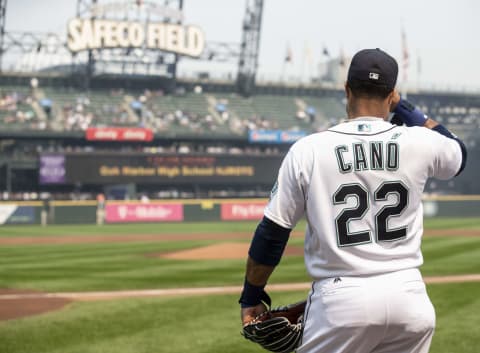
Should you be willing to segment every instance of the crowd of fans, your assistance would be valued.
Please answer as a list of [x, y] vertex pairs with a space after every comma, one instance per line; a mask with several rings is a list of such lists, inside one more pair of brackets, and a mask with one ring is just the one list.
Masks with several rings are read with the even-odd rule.
[[[201, 191], [200, 193], [189, 188], [182, 189], [181, 186], [177, 188], [166, 188], [154, 191], [148, 190], [139, 190], [134, 196], [124, 198], [123, 200], [139, 201], [143, 203], [147, 203], [151, 200], [174, 199], [216, 198], [266, 198], [270, 195], [270, 190], [267, 186], [263, 189], [253, 188], [247, 188], [240, 190], [233, 188], [220, 188]], [[63, 192], [7, 192], [5, 191], [0, 193], [0, 201], [92, 201], [97, 200], [99, 192], [88, 192], [77, 190], [79, 191]], [[107, 200], [116, 200], [111, 195]]]
[[[113, 126], [125, 126], [150, 128], [156, 133], [162, 133], [211, 134], [216, 132], [230, 134], [245, 134], [248, 130], [263, 129], [278, 129], [278, 120], [273, 116], [267, 117], [260, 114], [254, 114], [243, 116], [234, 111], [225, 99], [219, 99], [213, 107], [208, 107], [209, 103], [203, 98], [203, 113], [199, 113], [187, 103], [183, 104], [182, 98], [192, 95], [202, 95], [201, 90], [196, 93], [188, 93], [183, 90], [179, 90], [169, 98], [174, 99], [174, 105], [166, 105], [162, 100], [165, 96], [163, 91], [159, 90], [155, 91], [145, 90], [140, 93], [133, 94], [120, 89], [100, 92], [101, 100], [95, 99], [95, 91], [89, 94], [59, 90], [54, 94], [37, 87], [30, 89], [29, 93], [15, 91], [10, 88], [4, 89], [0, 88], [2, 95], [0, 103], [0, 122], [8, 129], [71, 131], [83, 131], [90, 127]], [[292, 116], [292, 125], [298, 117]]]
[[61, 130], [66, 131], [86, 130], [87, 128], [91, 126], [94, 121], [94, 115], [89, 109], [91, 103], [89, 98], [85, 96], [78, 96], [75, 102], [65, 104], [62, 108], [62, 118], [60, 122]]
[[[207, 198], [266, 198], [270, 195], [270, 190], [262, 190], [254, 189], [239, 191], [231, 189], [217, 190], [206, 191], [204, 194], [198, 195], [192, 190], [167, 189], [154, 192], [145, 191], [139, 194], [135, 197], [131, 199], [125, 199], [123, 200], [140, 201], [148, 204], [147, 200], [184, 199]], [[0, 201], [43, 201], [47, 200], [62, 201], [92, 201], [96, 200], [98, 194], [90, 192], [71, 192], [67, 193], [49, 192], [38, 193], [34, 192], [25, 192], [9, 193], [5, 192], [0, 194]]]
[[18, 91], [8, 89], [10, 90], [1, 90], [0, 107], [0, 115], [7, 128], [12, 125], [17, 125], [28, 129], [39, 130], [47, 129], [47, 125], [45, 121], [41, 121], [37, 118], [31, 105], [33, 101], [30, 96]]
[[41, 154], [51, 153], [58, 154], [75, 152], [76, 153], [95, 153], [99, 151], [107, 153], [108, 152], [160, 154], [160, 153], [171, 154], [190, 154], [195, 153], [243, 155], [250, 155], [254, 156], [263, 155], [278, 155], [284, 152], [284, 149], [274, 145], [267, 145], [263, 146], [257, 145], [235, 146], [230, 146], [220, 142], [203, 143], [201, 144], [190, 142], [174, 142], [169, 144], [159, 145], [125, 144], [120, 146], [114, 145], [103, 145], [100, 148], [90, 144], [82, 145], [60, 142], [56, 142], [52, 140], [47, 143], [42, 142], [38, 140], [30, 140], [28, 141], [12, 141], [8, 144], [4, 144], [0, 146], [0, 152], [2, 157], [9, 158], [19, 161], [36, 159]]
[[[82, 131], [95, 126], [133, 126], [149, 128], [157, 133], [168, 132], [184, 132], [194, 134], [208, 134], [219, 132], [244, 134], [247, 130], [264, 129], [275, 129], [279, 128], [278, 117], [259, 114], [250, 114], [245, 116], [231, 108], [227, 98], [215, 99], [213, 103], [206, 99], [200, 100], [204, 105], [203, 109], [194, 110], [186, 101], [189, 95], [204, 95], [201, 89], [190, 92], [180, 89], [169, 97], [175, 104], [166, 105], [163, 101], [166, 97], [163, 91], [144, 90], [133, 94], [120, 89], [99, 92], [101, 100], [96, 99], [96, 91], [90, 94], [58, 90], [57, 94], [62, 95], [62, 99], [56, 99], [54, 94], [37, 87], [29, 89], [0, 88], [0, 121], [6, 129], [12, 128], [33, 130]], [[470, 105], [460, 98], [440, 98], [436, 96], [423, 96], [411, 99], [427, 114], [446, 125], [464, 125], [480, 127], [480, 105]], [[290, 118], [293, 129], [299, 124], [304, 128], [313, 127], [313, 123], [317, 120], [318, 113], [314, 107], [308, 106], [296, 110], [296, 114]], [[322, 123], [323, 128], [338, 121], [331, 121], [327, 115]]]

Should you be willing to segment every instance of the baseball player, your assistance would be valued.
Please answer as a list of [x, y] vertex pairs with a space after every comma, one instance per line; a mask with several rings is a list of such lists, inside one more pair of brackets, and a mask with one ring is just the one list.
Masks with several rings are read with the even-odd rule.
[[[252, 240], [248, 256], [244, 288], [240, 299], [242, 324], [246, 324], [265, 309], [266, 293], [264, 288], [270, 275], [280, 260], [291, 230], [302, 217], [306, 216], [305, 261], [307, 270], [313, 281], [305, 309], [303, 338], [296, 352], [307, 353], [375, 352], [379, 353], [428, 352], [435, 326], [435, 313], [418, 268], [424, 263], [420, 248], [423, 231], [422, 194], [427, 178], [449, 179], [459, 174], [465, 166], [466, 152], [464, 144], [444, 127], [426, 116], [400, 96], [395, 89], [398, 67], [396, 60], [380, 49], [365, 49], [353, 56], [345, 86], [348, 120], [325, 131], [313, 134], [296, 142], [283, 160], [271, 197]], [[404, 122], [402, 126], [390, 123], [387, 118], [394, 112], [394, 120]]]

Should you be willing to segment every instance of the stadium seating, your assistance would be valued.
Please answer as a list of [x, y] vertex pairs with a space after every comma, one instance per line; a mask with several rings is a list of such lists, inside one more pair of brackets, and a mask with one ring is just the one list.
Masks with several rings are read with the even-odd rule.
[[[26, 86], [0, 86], [0, 127], [9, 130], [35, 130], [80, 131], [92, 126], [135, 126], [151, 128], [155, 133], [179, 136], [210, 134], [233, 135], [245, 135], [250, 129], [269, 129], [302, 130], [310, 132], [323, 130], [345, 118], [345, 102], [342, 93], [320, 96], [259, 94], [247, 98], [231, 93], [197, 93], [184, 91], [171, 95], [166, 95], [161, 91], [138, 90], [134, 91], [103, 89], [84, 91], [79, 89], [55, 87], [41, 87], [34, 90]], [[408, 97], [425, 112], [462, 136], [466, 136], [480, 127], [480, 100], [463, 95], [413, 94]]]
[[10, 129], [14, 130], [18, 129], [22, 129], [30, 127], [36, 127], [38, 120], [35, 112], [30, 104], [31, 100], [30, 91], [28, 87], [16, 86], [2, 86], [0, 89], [0, 126], [4, 129]]
[[409, 100], [413, 101], [420, 109], [440, 123], [446, 126], [452, 131], [464, 140], [467, 146], [475, 144], [478, 139], [477, 132], [480, 127], [480, 101], [479, 97], [462, 95], [458, 94], [443, 95], [434, 94], [426, 94], [410, 95]]

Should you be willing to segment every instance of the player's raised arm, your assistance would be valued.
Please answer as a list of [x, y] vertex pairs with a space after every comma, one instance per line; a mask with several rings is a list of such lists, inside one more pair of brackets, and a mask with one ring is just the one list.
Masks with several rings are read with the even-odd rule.
[[393, 120], [402, 122], [408, 126], [421, 126], [432, 130], [444, 136], [457, 142], [460, 148], [461, 154], [461, 163], [456, 175], [460, 174], [465, 168], [467, 157], [467, 152], [465, 144], [456, 135], [452, 133], [444, 126], [426, 115], [417, 108], [411, 103], [405, 99], [402, 99], [398, 91], [395, 90], [391, 106], [391, 111], [395, 114]]

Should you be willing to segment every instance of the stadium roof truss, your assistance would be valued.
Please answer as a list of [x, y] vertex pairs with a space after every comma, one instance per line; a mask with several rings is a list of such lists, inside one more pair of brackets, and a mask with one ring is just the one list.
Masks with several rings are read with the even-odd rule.
[[[5, 31], [7, 0], [0, 0], [0, 72], [2, 68], [2, 59], [7, 55], [17, 55], [12, 71], [23, 72], [49, 71], [84, 75], [87, 80], [96, 75], [106, 74], [125, 75], [147, 75], [169, 77], [176, 80], [176, 67], [180, 57], [177, 53], [143, 47], [139, 48], [118, 48], [90, 49], [78, 52], [71, 52], [68, 48], [66, 34], [33, 32]], [[246, 10], [242, 28], [242, 43], [206, 41], [203, 52], [195, 59], [205, 61], [237, 63], [238, 69], [237, 85], [240, 92], [247, 94], [253, 89], [257, 67], [263, 0], [246, 0]], [[77, 0], [76, 17], [84, 19], [112, 19], [112, 16], [126, 20], [147, 21], [181, 24], [183, 20], [183, 0], [159, 0], [155, 1], [133, 0], [121, 2], [103, 2], [96, 0]]]

